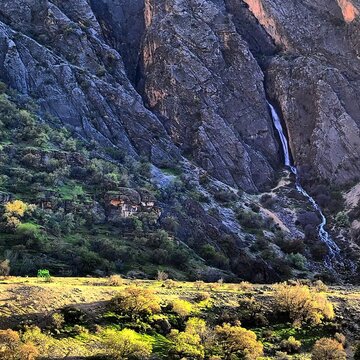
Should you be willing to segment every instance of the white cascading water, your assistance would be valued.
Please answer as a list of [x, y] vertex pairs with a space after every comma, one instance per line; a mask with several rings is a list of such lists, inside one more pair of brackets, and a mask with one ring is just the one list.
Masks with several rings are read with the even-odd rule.
[[297, 170], [295, 166], [291, 164], [291, 161], [289, 148], [288, 141], [286, 137], [279, 117], [274, 107], [269, 103], [268, 104], [271, 111], [273, 122], [276, 129], [280, 138], [283, 149], [285, 161], [285, 166], [287, 166], [295, 176], [296, 180], [296, 187], [297, 191], [307, 198], [312, 205], [315, 210], [319, 213], [322, 221], [318, 228], [318, 232], [320, 240], [326, 244], [328, 249], [328, 256], [326, 260], [327, 265], [330, 266], [333, 259], [338, 257], [340, 253], [340, 249], [325, 229], [327, 221], [320, 207], [316, 202], [305, 190], [301, 185]]

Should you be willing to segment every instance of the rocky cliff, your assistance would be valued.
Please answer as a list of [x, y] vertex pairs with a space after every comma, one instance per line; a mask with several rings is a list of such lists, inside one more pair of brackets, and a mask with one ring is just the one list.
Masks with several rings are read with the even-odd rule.
[[[298, 166], [303, 184], [324, 203], [334, 234], [343, 248], [347, 247], [349, 233], [340, 229], [334, 218], [340, 213], [349, 211], [335, 192], [355, 185], [360, 175], [360, 137], [359, 18], [360, 2], [347, 0], [288, 0], [132, 0], [61, 0], [3, 0], [0, 7], [0, 79], [25, 97], [34, 99], [40, 105], [39, 116], [59, 119], [62, 125], [86, 142], [99, 144], [102, 149], [115, 149], [135, 159], [147, 159], [153, 166], [153, 182], [163, 186], [177, 178], [172, 173], [180, 171], [188, 191], [198, 192], [195, 199], [187, 195], [182, 199], [187, 214], [198, 218], [199, 235], [187, 231], [189, 218], [180, 214], [175, 205], [165, 201], [163, 205], [164, 214], [175, 216], [180, 220], [179, 238], [198, 243], [197, 237], [205, 236], [215, 249], [230, 258], [230, 270], [241, 273], [240, 267], [255, 263], [263, 267], [266, 274], [280, 271], [259, 250], [249, 249], [258, 241], [272, 242], [272, 251], [281, 257], [282, 251], [264, 224], [261, 236], [253, 231], [259, 226], [246, 220], [249, 216], [273, 220], [287, 239], [304, 237], [310, 241], [313, 235], [299, 214], [310, 210], [305, 200], [293, 193], [292, 179], [282, 172], [283, 154], [273, 124], [267, 101], [271, 101], [277, 107], [288, 135], [293, 161]], [[237, 253], [234, 260], [216, 239], [219, 235], [216, 229], [232, 238]], [[260, 199], [264, 193], [278, 203], [263, 207]], [[224, 206], [224, 202], [233, 202], [231, 206]]]

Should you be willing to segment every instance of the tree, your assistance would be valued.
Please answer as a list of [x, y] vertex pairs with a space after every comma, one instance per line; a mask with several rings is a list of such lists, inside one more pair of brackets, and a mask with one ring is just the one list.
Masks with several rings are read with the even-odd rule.
[[147, 359], [151, 355], [152, 351], [152, 345], [147, 341], [143, 340], [139, 334], [134, 331], [129, 329], [125, 329], [121, 331], [111, 330], [109, 329], [102, 332], [102, 343], [108, 355], [117, 360], [124, 360]]
[[182, 357], [194, 359], [204, 359], [205, 354], [204, 347], [201, 343], [201, 339], [199, 335], [195, 333], [187, 331], [181, 332], [177, 330], [172, 330], [170, 336], [174, 343], [172, 351]]
[[18, 333], [12, 330], [0, 330], [0, 358], [8, 360], [35, 360], [39, 353], [35, 346], [31, 342], [25, 343], [22, 342]]
[[207, 347], [209, 347], [213, 342], [214, 338], [214, 334], [213, 330], [209, 329], [206, 324], [205, 320], [199, 318], [193, 317], [195, 318], [191, 318], [186, 322], [186, 326], [185, 331], [189, 333], [196, 334], [200, 337], [201, 344]]
[[112, 303], [115, 311], [122, 314], [127, 315], [133, 318], [149, 315], [160, 312], [161, 309], [160, 304], [160, 298], [155, 295], [153, 291], [148, 289], [144, 289], [134, 286], [130, 286], [121, 292], [113, 298]]
[[346, 354], [344, 350], [343, 345], [337, 341], [333, 339], [327, 338], [323, 338], [315, 342], [313, 349], [311, 359], [314, 360], [346, 360]]
[[35, 209], [35, 205], [29, 205], [24, 202], [20, 200], [14, 200], [16, 201], [9, 202], [5, 204], [4, 209], [5, 207], [4, 217], [6, 221], [8, 226], [12, 227], [16, 227], [21, 223], [21, 219], [25, 216], [26, 212], [31, 212]]
[[8, 226], [14, 228], [15, 228], [21, 223], [20, 219], [24, 216], [27, 209], [27, 204], [19, 200], [14, 200], [16, 201], [6, 203], [5, 206], [5, 210], [4, 217]]
[[276, 305], [278, 311], [286, 313], [295, 326], [301, 326], [301, 324], [308, 323], [315, 325], [320, 323], [324, 318], [329, 320], [335, 318], [333, 306], [324, 293], [319, 293], [311, 291], [309, 287], [298, 283], [295, 286], [284, 284], [278, 284], [274, 286], [274, 298]]
[[236, 355], [239, 359], [254, 360], [263, 355], [263, 345], [257, 341], [257, 337], [255, 333], [249, 330], [244, 329], [240, 326], [232, 326], [226, 323], [221, 326], [217, 326], [215, 330], [217, 337], [217, 342], [222, 350], [222, 357], [226, 360], [234, 359]]

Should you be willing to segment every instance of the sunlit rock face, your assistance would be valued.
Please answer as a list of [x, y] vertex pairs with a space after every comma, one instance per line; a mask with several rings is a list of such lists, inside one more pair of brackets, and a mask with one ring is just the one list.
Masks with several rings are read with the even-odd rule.
[[354, 21], [357, 16], [359, 15], [359, 11], [357, 7], [349, 0], [337, 0], [339, 5], [341, 8], [343, 15], [345, 21], [350, 23], [350, 22]]

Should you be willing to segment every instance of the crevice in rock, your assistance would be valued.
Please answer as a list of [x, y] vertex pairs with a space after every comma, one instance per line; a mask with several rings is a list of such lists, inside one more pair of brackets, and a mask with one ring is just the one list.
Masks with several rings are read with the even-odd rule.
[[128, 77], [134, 86], [136, 82], [137, 67], [143, 35], [145, 31], [145, 7], [144, 0], [132, 0], [131, 2], [124, 0], [112, 1], [114, 0], [90, 0], [91, 7], [101, 27], [105, 39], [110, 46], [119, 52], [123, 60]]
[[227, 12], [232, 16], [232, 21], [235, 26], [236, 30], [247, 43], [250, 51], [262, 69], [266, 66], [268, 59], [279, 53], [280, 49], [276, 44], [273, 38], [268, 33], [260, 23], [259, 21], [250, 10], [248, 5], [242, 0], [241, 1], [235, 0], [224, 0]]

